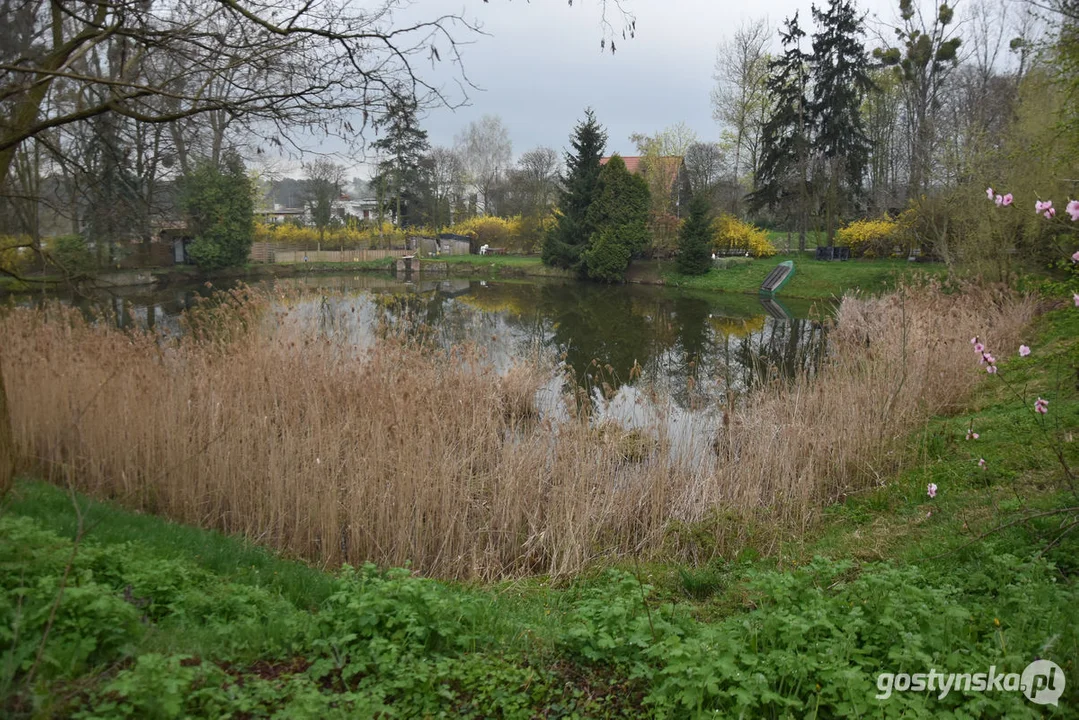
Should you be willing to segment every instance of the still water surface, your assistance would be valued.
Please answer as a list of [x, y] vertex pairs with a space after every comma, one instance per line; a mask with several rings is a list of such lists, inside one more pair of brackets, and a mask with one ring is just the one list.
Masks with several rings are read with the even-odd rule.
[[[560, 414], [567, 385], [575, 383], [591, 401], [597, 418], [615, 419], [628, 428], [663, 425], [675, 442], [696, 456], [713, 436], [720, 408], [741, 400], [759, 382], [811, 373], [824, 351], [825, 339], [820, 317], [831, 312], [829, 305], [763, 300], [751, 296], [695, 292], [645, 285], [606, 286], [568, 281], [487, 281], [471, 279], [421, 279], [405, 283], [388, 276], [361, 274], [278, 278], [253, 284], [269, 290], [299, 290], [300, 301], [290, 301], [284, 315], [292, 322], [359, 347], [373, 344], [380, 319], [416, 328], [421, 323], [442, 346], [474, 342], [501, 373], [524, 358], [538, 358], [552, 371], [537, 400], [543, 414]], [[105, 310], [121, 327], [142, 327], [169, 334], [181, 332], [180, 315], [212, 291], [204, 283], [155, 289], [131, 288], [70, 300], [91, 313]], [[37, 299], [23, 296], [19, 303], [33, 303]]]

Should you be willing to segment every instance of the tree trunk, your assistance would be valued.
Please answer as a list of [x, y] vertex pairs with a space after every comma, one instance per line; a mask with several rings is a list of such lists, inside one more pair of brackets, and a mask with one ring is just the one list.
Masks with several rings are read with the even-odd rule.
[[13, 486], [13, 482], [15, 466], [15, 454], [14, 437], [4, 384], [2, 368], [2, 363], [0, 363], [0, 498], [4, 497]]

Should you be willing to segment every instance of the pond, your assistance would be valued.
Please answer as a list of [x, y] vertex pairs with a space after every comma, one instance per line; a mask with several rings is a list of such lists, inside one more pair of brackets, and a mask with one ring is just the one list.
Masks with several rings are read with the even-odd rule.
[[[820, 317], [833, 309], [827, 303], [789, 302], [713, 292], [694, 292], [649, 285], [610, 286], [561, 280], [492, 281], [458, 278], [399, 281], [390, 276], [367, 274], [315, 275], [260, 281], [253, 286], [275, 291], [290, 290], [285, 319], [360, 347], [372, 344], [380, 321], [389, 321], [412, 333], [421, 331], [443, 346], [474, 342], [500, 373], [524, 359], [539, 360], [551, 373], [536, 402], [545, 415], [565, 414], [565, 390], [574, 388], [597, 418], [610, 418], [630, 428], [663, 423], [672, 436], [696, 446], [712, 435], [720, 410], [739, 401], [758, 383], [812, 373], [826, 346]], [[104, 310], [122, 327], [142, 327], [169, 334], [180, 333], [180, 314], [213, 290], [204, 283], [155, 289], [129, 288], [72, 300], [89, 313]], [[18, 302], [35, 302], [25, 295]]]

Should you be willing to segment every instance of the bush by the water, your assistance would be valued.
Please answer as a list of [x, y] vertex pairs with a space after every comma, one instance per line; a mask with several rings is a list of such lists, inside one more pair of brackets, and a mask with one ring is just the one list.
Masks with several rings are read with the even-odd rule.
[[747, 252], [754, 257], [773, 257], [776, 253], [776, 249], [769, 239], [766, 231], [727, 213], [723, 213], [713, 221], [713, 246], [717, 251], [724, 252], [735, 250]]
[[852, 256], [879, 257], [885, 257], [893, 254], [893, 248], [899, 226], [896, 222], [887, 218], [865, 219], [854, 221], [836, 232], [836, 245], [850, 248]]

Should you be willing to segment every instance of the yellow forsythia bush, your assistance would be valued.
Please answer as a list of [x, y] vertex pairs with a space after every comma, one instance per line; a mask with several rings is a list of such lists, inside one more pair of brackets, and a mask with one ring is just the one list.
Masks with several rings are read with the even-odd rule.
[[[382, 247], [389, 245], [403, 245], [409, 234], [425, 234], [420, 230], [410, 229], [408, 233], [389, 223], [383, 223], [381, 233], [376, 225], [363, 225], [327, 228], [321, 240], [322, 245], [326, 248], [343, 247], [353, 248]], [[302, 227], [287, 223], [277, 224], [256, 223], [254, 237], [255, 242], [264, 242], [301, 247], [315, 247], [320, 241], [320, 234], [316, 227]]]
[[713, 221], [713, 245], [716, 250], [723, 251], [734, 249], [749, 253], [752, 257], [770, 257], [776, 255], [776, 248], [768, 238], [767, 232], [750, 223], [743, 221], [732, 215], [724, 213]]
[[866, 219], [858, 220], [850, 223], [845, 227], [837, 231], [836, 238], [836, 245], [849, 247], [853, 256], [877, 257], [883, 255], [889, 255], [898, 227], [897, 223], [887, 218], [874, 219]]
[[517, 239], [521, 232], [521, 218], [517, 216], [508, 219], [494, 216], [476, 216], [457, 223], [447, 230], [451, 233], [475, 238], [479, 245], [488, 245], [492, 247], [507, 247]]

